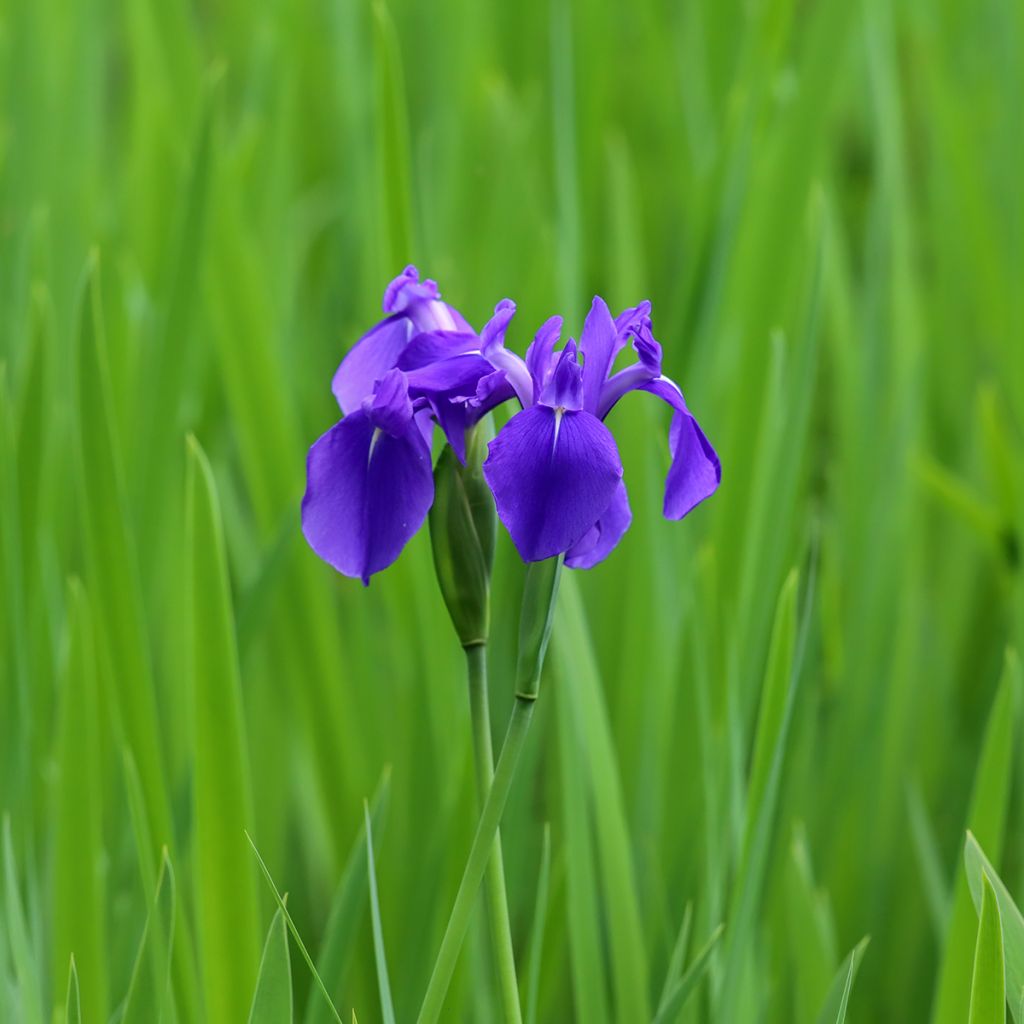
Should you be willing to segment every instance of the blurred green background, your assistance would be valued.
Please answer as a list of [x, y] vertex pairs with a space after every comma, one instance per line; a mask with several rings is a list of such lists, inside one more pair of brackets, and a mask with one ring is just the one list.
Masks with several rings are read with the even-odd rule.
[[[517, 5], [326, 0], [0, 0], [0, 810], [6, 811], [0, 903], [0, 1021], [36, 1024], [62, 1014], [74, 951], [85, 1022], [109, 1020], [133, 987], [124, 1019], [159, 1019], [145, 964], [159, 964], [174, 908], [173, 1001], [163, 1020], [245, 1021], [274, 902], [242, 830], [250, 831], [345, 1019], [381, 1020], [369, 923], [362, 799], [377, 793], [374, 839], [384, 931], [398, 1020], [416, 1015], [476, 820], [462, 658], [436, 590], [425, 533], [367, 590], [335, 574], [305, 547], [297, 525], [306, 447], [337, 418], [329, 377], [349, 345], [377, 319], [382, 286], [412, 260], [477, 327], [506, 294], [520, 304], [509, 342], [521, 352], [544, 317], [560, 311], [575, 335], [596, 291], [616, 309], [649, 297], [667, 365], [723, 459], [722, 489], [681, 525], [660, 519], [668, 412], [639, 395], [615, 412], [635, 524], [611, 559], [566, 585], [534, 730], [503, 826], [513, 928], [523, 987], [536, 992], [536, 1021], [636, 1024], [652, 1017], [688, 905], [688, 959], [724, 921], [708, 976], [675, 1021], [814, 1023], [845, 954], [871, 935], [848, 1007], [851, 1022], [965, 1021], [977, 920], [964, 879], [962, 848], [969, 823], [1013, 893], [1024, 894], [1018, 668], [1005, 651], [1024, 642], [1021, 539], [1024, 534], [1024, 6], [1014, 0], [637, 0], [525, 0]], [[496, 570], [491, 675], [496, 736], [507, 714], [521, 566], [504, 536]], [[477, 921], [461, 959], [445, 1020], [496, 1020], [487, 933]], [[329, 1019], [294, 949], [295, 1020]], [[165, 846], [168, 861], [144, 951], [131, 978]]]

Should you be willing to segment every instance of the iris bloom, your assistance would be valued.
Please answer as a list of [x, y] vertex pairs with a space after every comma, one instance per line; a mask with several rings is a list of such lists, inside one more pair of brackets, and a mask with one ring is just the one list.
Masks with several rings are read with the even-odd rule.
[[[651, 333], [649, 302], [612, 317], [603, 299], [595, 298], [577, 347], [571, 339], [556, 353], [562, 321], [556, 316], [542, 325], [524, 360], [504, 347], [504, 336], [516, 306], [504, 299], [478, 336], [457, 309], [443, 302], [434, 281], [420, 282], [416, 268], [409, 267], [386, 289], [383, 306], [387, 316], [356, 343], [337, 370], [331, 386], [345, 416], [312, 445], [307, 462], [307, 488], [302, 505], [303, 531], [316, 553], [341, 572], [364, 580], [392, 563], [423, 522], [434, 498], [431, 456], [433, 426], [438, 423], [458, 457], [465, 462], [465, 432], [496, 406], [516, 397], [522, 406], [491, 443], [483, 469], [500, 517], [525, 561], [537, 561], [563, 553], [570, 568], [590, 568], [608, 555], [628, 529], [631, 517], [618, 450], [604, 419], [622, 396], [643, 389], [665, 400], [674, 410], [670, 439], [672, 461], [666, 484], [664, 514], [678, 520], [716, 489], [720, 478], [719, 460], [685, 404], [679, 387], [661, 373], [661, 349]], [[638, 361], [613, 374], [615, 359], [630, 341]]]
[[[639, 389], [667, 401], [674, 411], [669, 440], [672, 462], [667, 476], [663, 510], [668, 519], [680, 519], [716, 490], [721, 476], [719, 459], [686, 405], [680, 387], [661, 373], [662, 349], [651, 333], [650, 303], [645, 302], [613, 319], [603, 299], [595, 297], [577, 346], [571, 338], [559, 353], [554, 351], [561, 329], [561, 318], [552, 318], [543, 325], [523, 360], [503, 347], [503, 330], [484, 340], [483, 355], [504, 371], [523, 407], [492, 440], [482, 471], [496, 499], [498, 513], [524, 561], [539, 561], [565, 552], [568, 567], [589, 569], [607, 556], [627, 530], [632, 520], [620, 457], [612, 434], [603, 421], [624, 395]], [[613, 374], [616, 358], [630, 340], [638, 361]]]

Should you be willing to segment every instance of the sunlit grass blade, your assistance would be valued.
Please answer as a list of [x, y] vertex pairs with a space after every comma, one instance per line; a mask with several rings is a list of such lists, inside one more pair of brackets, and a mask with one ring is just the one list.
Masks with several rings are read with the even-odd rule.
[[1005, 1024], [1006, 1014], [1006, 1000], [1002, 930], [998, 902], [988, 876], [982, 875], [983, 892], [973, 967], [970, 997], [969, 1024]]
[[845, 1024], [851, 991], [865, 950], [870, 940], [866, 936], [847, 956], [836, 975], [815, 1024]]
[[663, 1000], [654, 1019], [653, 1024], [669, 1024], [676, 1019], [676, 1015], [682, 1010], [702, 979], [710, 963], [710, 958], [724, 931], [724, 925], [719, 925], [698, 953], [684, 974], [676, 981]]
[[30, 936], [27, 929], [24, 907], [19, 890], [10, 818], [5, 816], [3, 822], [3, 852], [5, 923], [17, 991], [17, 1001], [21, 1009], [24, 1024], [44, 1024], [41, 991], [41, 976]]
[[524, 979], [525, 990], [523, 1000], [525, 1024], [536, 1024], [540, 978], [543, 962], [544, 938], [548, 915], [551, 863], [551, 831], [549, 822], [544, 824], [541, 859], [537, 877], [537, 884], [532, 926], [530, 931], [528, 967]]
[[195, 812], [196, 916], [206, 1010], [213, 1019], [236, 1020], [245, 1016], [256, 975], [259, 952], [256, 939], [259, 916], [251, 861], [245, 849], [244, 834], [252, 819], [249, 768], [231, 599], [217, 493], [210, 466], [196, 439], [189, 438], [186, 508], [188, 565], [186, 643], [188, 680], [194, 707], [194, 759], [193, 798]]
[[283, 912], [279, 909], [275, 912], [265, 943], [250, 1014], [248, 1020], [250, 1024], [291, 1024], [293, 1010], [291, 974], [287, 930]]
[[1020, 1015], [1024, 1007], [1024, 918], [1015, 902], [973, 834], [968, 832], [965, 844], [965, 868], [971, 896], [977, 913], [981, 914], [986, 878], [997, 899], [1002, 928], [1002, 939], [1004, 951], [1006, 997], [1017, 1024], [1024, 1024], [1024, 1018]]
[[331, 1012], [336, 1024], [343, 1024], [342, 1020], [328, 991], [287, 909], [285, 902], [276, 886], [270, 873], [251, 837], [246, 832], [246, 837], [250, 845], [265, 879], [270, 887], [280, 910], [321, 994]]
[[388, 974], [375, 870], [370, 812], [368, 804], [364, 801], [364, 812], [367, 853], [367, 868], [375, 960], [382, 1015], [385, 1024], [395, 1024], [395, 1017]]
[[[1021, 681], [1019, 659], [1008, 650], [1002, 675], [990, 713], [976, 773], [966, 826], [977, 838], [978, 842], [998, 860], [1003, 847], [1009, 796], [1015, 763], [1014, 756], [1018, 731]], [[967, 1016], [970, 1002], [971, 958], [977, 929], [966, 878], [962, 872], [957, 872], [954, 888], [953, 904], [938, 983], [933, 1024], [960, 1024]]]
[[[367, 833], [365, 828], [360, 830], [350, 851], [340, 880], [336, 888], [316, 963], [318, 972], [328, 990], [338, 991], [347, 966], [354, 952], [354, 946], [363, 917], [368, 883], [367, 854]], [[378, 834], [388, 811], [391, 787], [391, 770], [386, 768], [371, 800], [369, 809], [371, 826]], [[304, 1024], [326, 1024], [332, 1011], [324, 1000], [313, 998], [307, 1002]]]
[[135, 959], [128, 990], [121, 1013], [120, 1024], [168, 1024], [172, 1019], [169, 1009], [173, 1006], [170, 988], [170, 975], [172, 954], [174, 945], [176, 892], [175, 877], [166, 849], [163, 854], [155, 891]]
[[57, 765], [59, 781], [55, 788], [53, 871], [53, 971], [56, 978], [71, 955], [81, 967], [83, 980], [82, 1007], [87, 1020], [104, 1020], [108, 1017], [105, 860], [102, 832], [102, 747], [99, 726], [99, 702], [91, 613], [83, 586], [75, 579], [69, 587], [69, 649], [60, 702]]

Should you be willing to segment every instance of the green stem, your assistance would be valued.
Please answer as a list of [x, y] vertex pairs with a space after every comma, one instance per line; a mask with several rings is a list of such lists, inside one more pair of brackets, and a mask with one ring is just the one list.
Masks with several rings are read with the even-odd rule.
[[454, 904], [418, 1019], [418, 1024], [435, 1024], [439, 1017], [470, 919], [476, 895], [491, 857], [491, 852], [533, 713], [534, 699], [517, 695], [503, 746], [497, 763], [491, 788], [486, 798]]
[[[507, 899], [500, 830], [495, 835], [485, 880], [485, 899], [505, 1024], [521, 1024], [522, 1020]], [[465, 647], [467, 662], [477, 790], [481, 813], [491, 787], [494, 774], [492, 743], [488, 702], [486, 646], [481, 643]]]

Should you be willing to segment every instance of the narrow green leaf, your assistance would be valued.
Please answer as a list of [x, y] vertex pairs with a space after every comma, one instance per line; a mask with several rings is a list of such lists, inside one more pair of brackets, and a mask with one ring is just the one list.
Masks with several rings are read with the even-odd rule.
[[98, 716], [99, 703], [91, 612], [85, 591], [76, 579], [69, 587], [69, 642], [66, 672], [60, 701], [57, 758], [58, 781], [54, 788], [55, 798], [53, 825], [53, 970], [56, 977], [72, 954], [81, 966], [84, 980], [83, 1005], [86, 1019], [105, 1021], [108, 1015], [107, 978], [106, 904], [104, 862], [106, 856], [101, 831], [103, 817], [101, 747]]
[[985, 878], [987, 879], [997, 899], [1001, 921], [1005, 966], [1005, 983], [1007, 1000], [1015, 1017], [1016, 1024], [1024, 1024], [1024, 998], [1024, 918], [1010, 894], [973, 834], [968, 832], [965, 844], [965, 862], [966, 874], [975, 909], [979, 916], [982, 911]]
[[969, 1024], [1005, 1024], [1006, 1012], [1003, 941], [998, 901], [988, 877], [983, 874], [982, 879], [983, 893], [973, 968], [970, 999]]
[[67, 993], [65, 1003], [65, 1024], [82, 1024], [80, 992], [79, 987], [79, 982], [74, 955], [72, 953], [70, 960]]
[[109, 664], [113, 687], [111, 695], [115, 724], [136, 759], [152, 841], [161, 845], [172, 840], [168, 791], [165, 783], [153, 677], [135, 543], [127, 504], [121, 448], [114, 411], [103, 317], [98, 254], [91, 255], [79, 299], [77, 361], [77, 418], [74, 433], [88, 571], [85, 580], [93, 600], [98, 640]]
[[836, 975], [817, 1020], [817, 1024], [844, 1024], [853, 984], [865, 950], [869, 942], [869, 937], [865, 937], [847, 956]]
[[20, 893], [18, 885], [10, 818], [5, 816], [3, 824], [4, 890], [6, 909], [6, 925], [22, 1017], [24, 1024], [43, 1024], [43, 1015], [41, 999], [40, 974], [28, 932]]
[[625, 1022], [649, 1017], [648, 963], [637, 895], [633, 851], [617, 757], [597, 665], [576, 580], [566, 573], [556, 614], [559, 625], [555, 655], [564, 706], [571, 716], [574, 746], [563, 755], [583, 760], [597, 841], [604, 911], [608, 920], [608, 936], [617, 1019]]
[[[731, 902], [724, 954], [724, 971], [719, 990], [718, 1012], [724, 1020], [736, 1020], [738, 1000], [749, 953], [756, 941], [757, 913], [762, 897], [764, 880], [775, 822], [779, 788], [799, 673], [799, 659], [797, 655], [797, 612], [798, 576], [794, 569], [787, 577], [779, 595], [764, 677], [750, 780], [742, 853]], [[808, 595], [801, 633], [805, 629], [812, 598]]]
[[[976, 772], [966, 826], [997, 861], [1001, 857], [1014, 764], [1015, 739], [1018, 727], [1021, 682], [1019, 661], [1013, 651], [1008, 651], [998, 689], [990, 712]], [[949, 921], [939, 978], [932, 1024], [961, 1024], [967, 1017], [970, 1002], [971, 962], [976, 930], [967, 878], [958, 871], [954, 889], [952, 914]]]
[[685, 1005], [704, 975], [709, 965], [711, 955], [723, 933], [725, 926], [719, 925], [699, 952], [685, 974], [676, 982], [659, 1008], [652, 1024], [670, 1024]]
[[385, 1024], [396, 1024], [388, 974], [376, 879], [373, 848], [371, 819], [368, 805], [364, 800], [364, 814], [367, 845], [367, 867], [376, 970], [382, 1015]]
[[541, 860], [537, 878], [537, 887], [533, 918], [529, 943], [529, 958], [525, 981], [525, 995], [523, 999], [525, 1024], [536, 1024], [540, 976], [543, 963], [544, 935], [547, 922], [550, 882], [551, 860], [551, 834], [550, 823], [545, 822], [543, 834]]
[[282, 911], [278, 909], [275, 913], [265, 943], [252, 1005], [249, 1016], [249, 1024], [291, 1024], [293, 1017], [293, 1002], [287, 929]]
[[317, 985], [337, 1024], [343, 1024], [342, 1020], [326, 987], [288, 911], [285, 903], [263, 859], [250, 836], [247, 832], [246, 837], [255, 855], [260, 868], [288, 925], [290, 931]]
[[196, 439], [189, 438], [186, 509], [188, 566], [187, 573], [186, 665], [194, 708], [194, 760], [193, 797], [195, 813], [196, 917], [206, 1010], [212, 1020], [242, 1020], [248, 1009], [248, 994], [253, 990], [259, 956], [257, 943], [258, 913], [252, 864], [244, 848], [245, 829], [252, 819], [250, 780], [233, 615], [218, 500], [211, 469]]
[[797, 1024], [814, 1021], [831, 983], [838, 955], [836, 947], [835, 928], [826, 894], [816, 888], [805, 830], [799, 824], [794, 830], [786, 872], [786, 911], [789, 936], [789, 947], [794, 979], [794, 1014]]
[[683, 973], [693, 919], [693, 902], [688, 902], [686, 906], [669, 961], [657, 1009], [657, 1014], [662, 1012], [672, 992]]
[[176, 890], [174, 874], [167, 852], [164, 850], [154, 896], [136, 956], [129, 986], [122, 1013], [121, 1024], [166, 1024], [172, 1019], [170, 1013], [170, 968], [174, 941]]
[[[316, 963], [318, 972], [329, 990], [338, 991], [354, 949], [354, 945], [363, 916], [368, 883], [367, 860], [367, 834], [365, 828], [360, 830], [349, 854], [340, 880], [336, 888]], [[390, 798], [391, 770], [386, 768], [370, 803], [370, 818], [373, 829], [380, 835], [382, 823], [386, 816]], [[326, 1024], [331, 1015], [331, 1008], [323, 999], [308, 999], [304, 1024]]]

